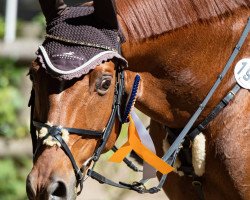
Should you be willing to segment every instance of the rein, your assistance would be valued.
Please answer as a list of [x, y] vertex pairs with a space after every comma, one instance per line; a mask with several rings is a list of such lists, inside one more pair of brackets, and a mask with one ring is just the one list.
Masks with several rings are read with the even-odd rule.
[[[97, 131], [56, 126], [50, 126], [44, 123], [33, 121], [34, 101], [34, 91], [32, 91], [29, 106], [31, 106], [31, 125], [30, 125], [33, 147], [33, 154], [36, 155], [37, 149], [41, 146], [37, 144], [37, 140], [35, 132], [37, 128], [42, 128], [44, 127], [48, 129], [48, 133], [45, 137], [51, 136], [61, 144], [61, 147], [69, 158], [72, 164], [76, 176], [77, 184], [80, 188], [79, 195], [83, 189], [84, 173], [91, 161], [94, 161], [92, 168], [88, 170], [87, 175], [98, 181], [100, 183], [108, 184], [116, 187], [133, 190], [139, 193], [156, 193], [161, 189], [167, 178], [167, 174], [163, 175], [158, 185], [158, 186], [148, 189], [143, 185], [150, 179], [143, 179], [132, 184], [123, 183], [123, 182], [116, 183], [109, 179], [94, 171], [94, 168], [107, 142], [116, 118], [117, 116], [121, 124], [124, 117], [121, 113], [121, 101], [124, 94], [124, 72], [122, 67], [118, 67], [116, 74], [116, 78], [115, 91], [111, 114], [104, 131], [102, 132]], [[201, 124], [189, 134], [191, 129], [194, 124], [218, 87], [238, 54], [247, 37], [250, 30], [250, 18], [249, 18], [246, 26], [240, 38], [223, 70], [207, 95], [187, 124], [162, 158], [167, 163], [172, 167], [182, 146], [184, 139], [188, 134], [193, 138], [197, 135], [198, 132], [204, 129], [232, 99], [241, 87], [236, 83], [234, 87], [213, 110]], [[61, 133], [62, 129], [65, 129], [72, 133], [79, 135], [85, 135], [93, 137], [101, 137], [100, 143], [92, 157], [85, 162], [81, 168], [78, 167], [74, 158], [68, 146], [62, 138]], [[135, 171], [141, 171], [130, 161], [124, 158], [124, 162]], [[117, 147], [112, 147], [115, 152]]]

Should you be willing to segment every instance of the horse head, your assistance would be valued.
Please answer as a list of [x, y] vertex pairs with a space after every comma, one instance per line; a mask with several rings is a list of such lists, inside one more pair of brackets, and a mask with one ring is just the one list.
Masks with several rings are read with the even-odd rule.
[[[136, 107], [153, 119], [150, 129], [158, 155], [163, 155], [166, 146], [166, 139], [174, 142], [163, 157], [163, 161], [173, 164], [185, 138], [189, 141], [186, 146], [190, 149], [193, 143], [186, 135], [190, 133], [203, 131], [207, 139], [206, 161], [205, 165], [206, 171], [202, 177], [205, 182], [203, 191], [206, 199], [249, 199], [249, 155], [249, 145], [245, 144], [249, 136], [249, 90], [240, 90], [230, 65], [240, 66], [239, 73], [248, 65], [243, 63], [249, 56], [249, 0], [229, 1], [196, 1], [184, 0], [180, 1], [116, 0], [118, 17], [113, 0], [94, 0], [94, 4], [85, 4], [81, 6], [69, 7], [61, 0], [45, 0], [39, 2], [47, 22], [45, 41], [38, 49], [37, 56], [30, 70], [33, 87], [30, 103], [31, 107], [31, 131], [34, 155], [34, 166], [27, 179], [27, 192], [30, 199], [75, 199], [77, 191], [81, 191], [85, 173], [92, 161], [96, 162], [102, 153], [112, 148], [120, 131], [120, 126], [126, 116], [127, 107], [131, 99], [128, 91], [133, 91], [138, 73], [141, 78]], [[151, 190], [143, 189], [137, 190], [129, 184], [124, 184], [122, 188], [133, 189], [142, 193], [147, 190], [152, 193], [159, 190], [162, 186], [172, 199], [195, 199], [193, 189], [187, 186], [197, 175], [180, 177], [171, 174], [167, 177], [173, 182], [164, 184], [166, 176], [162, 176], [161, 187], [155, 187]], [[122, 47], [122, 51], [130, 66], [125, 72], [127, 62], [120, 53], [121, 44], [124, 40], [117, 21], [123, 28], [127, 41]], [[166, 135], [166, 126], [173, 130], [172, 137]], [[97, 174], [95, 179], [106, 184], [103, 177]], [[242, 77], [249, 81], [249, 69]], [[218, 114], [227, 104], [230, 105]], [[229, 94], [231, 103], [228, 103]], [[186, 160], [190, 161], [189, 155]]]
[[119, 122], [121, 110], [121, 98], [124, 93], [124, 78], [123, 69], [126, 65], [126, 60], [119, 54], [122, 37], [118, 25], [113, 1], [107, 0], [100, 0], [94, 1], [94, 6], [85, 5], [76, 7], [69, 7], [61, 0], [40, 1], [41, 7], [47, 21], [46, 38], [43, 44], [37, 52], [37, 58], [30, 69], [30, 75], [33, 85], [32, 94], [30, 103], [32, 108], [31, 129], [34, 151], [34, 166], [27, 179], [27, 192], [29, 199], [75, 199], [78, 185], [81, 191], [85, 172], [93, 160], [98, 160], [100, 154], [113, 147], [121, 127]]

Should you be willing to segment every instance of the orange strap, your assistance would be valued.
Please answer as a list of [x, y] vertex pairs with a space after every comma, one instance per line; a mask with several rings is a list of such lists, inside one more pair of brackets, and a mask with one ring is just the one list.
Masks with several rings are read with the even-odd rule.
[[128, 141], [123, 145], [113, 154], [109, 160], [109, 161], [116, 162], [121, 162], [133, 149], [136, 153], [140, 157], [150, 165], [163, 174], [167, 174], [175, 169], [173, 167], [169, 165], [156, 155], [146, 147], [143, 144], [140, 139], [133, 120], [131, 116], [129, 116], [129, 119], [130, 123], [128, 129]]

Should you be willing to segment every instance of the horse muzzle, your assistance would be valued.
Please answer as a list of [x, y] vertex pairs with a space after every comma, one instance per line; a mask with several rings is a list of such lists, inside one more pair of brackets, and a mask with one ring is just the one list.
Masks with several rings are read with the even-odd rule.
[[46, 177], [46, 173], [39, 172], [34, 167], [33, 169], [28, 176], [26, 182], [26, 190], [29, 200], [73, 200], [77, 198], [75, 183], [75, 177], [73, 172], [69, 182], [69, 178], [63, 175], [55, 174], [57, 173], [51, 174], [48, 178], [44, 178]]

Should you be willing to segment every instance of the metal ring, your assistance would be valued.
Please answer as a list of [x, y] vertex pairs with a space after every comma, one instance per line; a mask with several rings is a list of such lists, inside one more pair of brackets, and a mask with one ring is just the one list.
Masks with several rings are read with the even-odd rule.
[[86, 160], [83, 164], [81, 168], [80, 167], [81, 172], [85, 172], [87, 168], [87, 165], [90, 164], [90, 163], [93, 159], [95, 157], [92, 156]]
[[202, 186], [202, 183], [199, 181], [192, 181], [192, 185], [195, 186]]

